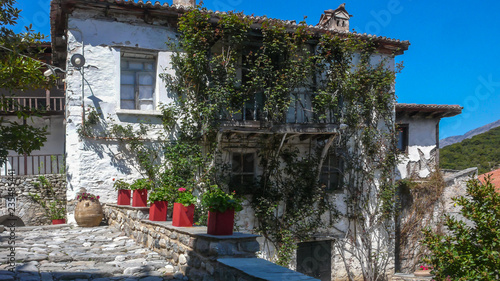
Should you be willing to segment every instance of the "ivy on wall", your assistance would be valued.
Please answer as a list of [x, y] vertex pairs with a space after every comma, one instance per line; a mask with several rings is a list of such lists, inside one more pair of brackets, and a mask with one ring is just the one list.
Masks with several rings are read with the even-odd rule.
[[[393, 108], [395, 101], [393, 87], [396, 73], [401, 68], [391, 69], [390, 64], [393, 55], [378, 55], [379, 46], [375, 39], [326, 31], [319, 33], [302, 22], [292, 27], [280, 20], [266, 19], [258, 23], [240, 13], [214, 15], [200, 7], [184, 13], [178, 21], [179, 39], [174, 42], [167, 42], [173, 50], [177, 50], [172, 57], [172, 64], [175, 74], [162, 74], [169, 92], [175, 99], [175, 103], [162, 106], [162, 124], [165, 130], [163, 142], [170, 159], [175, 159], [175, 150], [170, 149], [172, 136], [179, 143], [192, 147], [189, 151], [199, 160], [196, 174], [188, 172], [183, 180], [190, 182], [201, 192], [213, 184], [233, 190], [227, 179], [227, 164], [220, 161], [225, 145], [230, 138], [222, 129], [221, 122], [233, 122], [244, 113], [242, 108], [245, 103], [257, 104], [259, 109], [253, 116], [264, 128], [287, 122], [287, 113], [291, 105], [307, 108], [309, 112], [304, 121], [309, 124], [320, 123], [337, 124], [336, 129], [325, 134], [319, 133], [309, 141], [311, 148], [306, 154], [287, 140], [287, 134], [269, 132], [256, 138], [252, 145], [257, 151], [260, 173], [250, 188], [250, 202], [259, 223], [255, 229], [277, 248], [276, 261], [282, 265], [290, 265], [293, 258], [296, 242], [311, 240], [313, 234], [333, 228], [339, 219], [347, 218], [348, 230], [341, 230], [346, 238], [335, 245], [346, 262], [346, 266], [351, 278], [350, 262], [353, 258], [360, 264], [366, 279], [375, 280], [384, 274], [391, 255], [389, 242], [372, 243], [380, 236], [388, 236], [393, 230], [393, 223], [395, 188], [392, 175], [396, 164]], [[136, 133], [116, 124], [110, 135], [128, 140], [127, 148], [135, 152], [144, 171], [151, 178], [161, 178], [158, 174], [172, 166], [166, 161], [155, 162], [143, 155], [150, 155]], [[319, 178], [324, 161], [332, 151], [337, 151], [344, 164], [342, 194], [329, 194], [320, 183]], [[347, 210], [340, 210], [332, 204], [334, 196], [344, 196]], [[321, 217], [326, 213], [330, 214], [329, 222]], [[312, 106], [304, 105], [306, 95]], [[238, 142], [248, 142], [247, 138], [240, 137]]]

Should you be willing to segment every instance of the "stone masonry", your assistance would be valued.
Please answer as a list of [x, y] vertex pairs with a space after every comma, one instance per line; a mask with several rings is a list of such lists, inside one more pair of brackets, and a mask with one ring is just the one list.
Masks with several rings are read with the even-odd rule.
[[[18, 219], [17, 224], [29, 226], [46, 225], [51, 223], [44, 210], [41, 205], [32, 200], [29, 194], [38, 194], [44, 200], [53, 200], [52, 195], [42, 186], [37, 187], [35, 183], [40, 182], [38, 177], [43, 176], [50, 182], [58, 200], [66, 202], [66, 182], [65, 175], [59, 174], [49, 174], [45, 175], [15, 176], [0, 176], [0, 226], [5, 219], [9, 217], [10, 211], [14, 211], [13, 209], [9, 210], [9, 207], [14, 207], [14, 205], [7, 205], [15, 201], [15, 212], [13, 212]], [[12, 194], [8, 191], [14, 191], [14, 200], [8, 200]]]
[[265, 260], [256, 258], [256, 253], [261, 249], [257, 240], [258, 235], [235, 232], [232, 236], [216, 236], [206, 234], [207, 228], [203, 226], [187, 227], [173, 227], [171, 221], [161, 222], [148, 221], [148, 208], [141, 208], [126, 206], [120, 206], [112, 204], [105, 204], [104, 209], [109, 225], [119, 229], [128, 236], [133, 238], [137, 242], [158, 253], [173, 265], [175, 271], [183, 274], [191, 280], [196, 281], [227, 280], [249, 281], [264, 280], [318, 280], [277, 265]]
[[[185, 276], [175, 271], [173, 266], [158, 254], [139, 245], [132, 239], [124, 236], [112, 228], [105, 226], [86, 228], [64, 225], [55, 225], [53, 226], [45, 226], [6, 228], [4, 232], [0, 234], [0, 280], [42, 280], [46, 281], [59, 280], [90, 280], [101, 281], [114, 280], [141, 281], [188, 280]], [[10, 248], [9, 242], [12, 231], [15, 235], [15, 248]]]

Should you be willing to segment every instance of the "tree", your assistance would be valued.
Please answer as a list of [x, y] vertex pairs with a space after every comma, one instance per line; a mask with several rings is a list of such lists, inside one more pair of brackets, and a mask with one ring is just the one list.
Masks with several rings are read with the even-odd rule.
[[498, 280], [500, 276], [500, 195], [496, 190], [488, 176], [483, 185], [477, 180], [470, 180], [467, 184], [467, 196], [462, 196], [454, 199], [455, 204], [461, 206], [461, 213], [467, 221], [458, 219], [450, 215], [445, 215], [445, 225], [450, 232], [443, 235], [433, 233], [431, 229], [424, 230], [424, 238], [423, 242], [428, 248], [432, 254], [424, 261], [434, 266], [433, 272], [436, 276], [436, 280]]
[[[15, 0], [0, 0], [0, 55], [0, 88], [7, 92], [12, 96], [15, 92], [24, 90], [49, 87], [52, 79], [48, 79], [44, 76], [42, 71], [43, 63], [35, 59], [43, 50], [39, 46], [40, 42], [45, 36], [34, 32], [31, 26], [25, 27], [26, 32], [17, 35], [10, 27], [16, 24], [21, 11], [14, 7]], [[0, 117], [0, 144], [0, 165], [5, 162], [9, 150], [12, 150], [19, 154], [29, 154], [34, 150], [40, 149], [46, 140], [47, 131], [45, 127], [39, 128], [30, 125], [26, 125], [26, 120], [36, 113], [31, 111], [31, 109], [16, 111], [17, 118], [24, 121], [20, 123]], [[0, 110], [4, 110], [15, 101], [2, 95], [0, 99]]]

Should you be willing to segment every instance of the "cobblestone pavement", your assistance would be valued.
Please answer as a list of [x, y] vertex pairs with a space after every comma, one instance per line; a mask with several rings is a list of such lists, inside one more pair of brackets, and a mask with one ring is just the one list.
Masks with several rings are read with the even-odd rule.
[[158, 254], [137, 244], [131, 239], [122, 235], [116, 230], [107, 226], [87, 228], [63, 225], [63, 226], [29, 227], [17, 227], [15, 230], [16, 240], [15, 256], [16, 264], [14, 272], [10, 271], [9, 255], [12, 255], [8, 244], [10, 232], [7, 227], [0, 235], [0, 280], [21, 280], [25, 281], [36, 280], [93, 280], [97, 281], [112, 280], [134, 280], [155, 281], [175, 279], [182, 280], [188, 280], [180, 273], [175, 273], [172, 265], [166, 261]]

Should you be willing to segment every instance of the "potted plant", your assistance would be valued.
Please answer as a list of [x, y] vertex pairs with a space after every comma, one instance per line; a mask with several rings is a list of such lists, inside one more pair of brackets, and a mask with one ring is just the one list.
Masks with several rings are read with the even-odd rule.
[[137, 180], [133, 182], [130, 186], [130, 188], [133, 192], [132, 206], [135, 207], [147, 207], [147, 191], [151, 189], [152, 183], [149, 179], [137, 179]]
[[416, 270], [414, 271], [414, 275], [417, 277], [432, 277], [431, 270], [432, 272], [432, 267], [425, 265], [420, 265], [420, 270]]
[[242, 199], [236, 196], [234, 191], [230, 194], [226, 193], [215, 185], [211, 186], [210, 190], [204, 193], [202, 199], [202, 204], [208, 208], [208, 222], [207, 233], [213, 235], [233, 235], [234, 215], [234, 211], [242, 211]]
[[53, 225], [60, 224], [65, 224], [66, 222], [65, 218], [66, 210], [65, 206], [63, 204], [60, 200], [56, 200], [55, 202], [50, 203], [48, 207], [49, 209], [48, 214], [51, 220]]
[[171, 194], [166, 186], [162, 188], [159, 188], [152, 191], [149, 196], [150, 207], [149, 212], [149, 221], [166, 221], [167, 217], [168, 202], [171, 196]]
[[53, 199], [48, 198], [44, 199], [38, 194], [29, 193], [29, 195], [34, 201], [38, 203], [42, 206], [53, 225], [65, 223], [66, 207], [66, 202], [56, 199], [57, 195], [51, 183], [43, 176], [39, 176], [38, 180], [41, 182], [34, 182], [33, 185], [37, 188], [45, 188], [48, 196]]
[[84, 227], [92, 227], [97, 226], [101, 223], [103, 216], [103, 211], [101, 205], [99, 201], [100, 196], [96, 196], [90, 193], [83, 193], [77, 196], [78, 203], [75, 209], [75, 219], [78, 225]]
[[192, 227], [194, 218], [194, 210], [195, 208], [194, 203], [196, 203], [196, 198], [193, 196], [192, 191], [182, 187], [177, 190], [178, 191], [176, 200], [175, 200], [173, 213], [172, 220], [172, 225], [178, 227]]
[[130, 205], [131, 195], [130, 184], [120, 179], [115, 181], [115, 178], [113, 178], [114, 184], [113, 183], [114, 189], [119, 192], [118, 193], [117, 205]]

